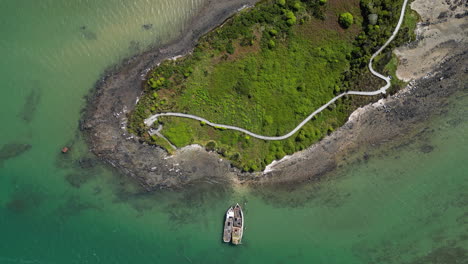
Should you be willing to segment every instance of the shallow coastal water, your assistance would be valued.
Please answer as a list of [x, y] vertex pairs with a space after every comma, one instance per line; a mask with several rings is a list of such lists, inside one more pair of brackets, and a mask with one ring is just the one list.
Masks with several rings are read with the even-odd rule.
[[[186, 25], [185, 21], [203, 1], [188, 0], [120, 1], [67, 1], [50, 0], [39, 3], [27, 1], [6, 1], [0, 12], [0, 55], [0, 119], [2, 123], [0, 142], [0, 263], [310, 263], [444, 263], [467, 259], [468, 240], [468, 198], [466, 194], [468, 187], [466, 155], [468, 151], [468, 97], [459, 95], [455, 97], [445, 116], [433, 118], [419, 138], [397, 148], [380, 149], [371, 153], [368, 159], [339, 169], [323, 182], [288, 188], [233, 189], [213, 183], [206, 183], [183, 191], [146, 193], [133, 182], [94, 161], [80, 138], [77, 122], [86, 94], [105, 68], [142, 49], [151, 43], [171, 39]], [[235, 202], [244, 203], [247, 221], [243, 246], [235, 248], [221, 243], [222, 218], [227, 205]], [[72, 145], [71, 155], [62, 155], [58, 152], [63, 145]]]

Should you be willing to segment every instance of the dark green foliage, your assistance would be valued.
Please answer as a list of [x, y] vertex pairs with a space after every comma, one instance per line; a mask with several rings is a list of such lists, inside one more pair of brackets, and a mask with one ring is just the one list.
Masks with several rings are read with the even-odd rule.
[[235, 50], [234, 51], [234, 47], [231, 40], [227, 45], [226, 48], [227, 53], [232, 54], [234, 54]]
[[276, 45], [275, 41], [273, 40], [269, 40], [268, 44], [268, 48], [271, 49], [273, 49]]
[[215, 141], [209, 141], [206, 145], [206, 150], [208, 151], [212, 151], [216, 150], [217, 145]]

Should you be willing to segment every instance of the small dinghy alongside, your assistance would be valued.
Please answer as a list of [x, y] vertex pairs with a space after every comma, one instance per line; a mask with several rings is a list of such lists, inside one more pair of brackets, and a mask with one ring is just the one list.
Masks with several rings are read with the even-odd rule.
[[234, 212], [233, 207], [231, 207], [227, 210], [226, 215], [226, 217], [224, 226], [223, 237], [223, 241], [226, 243], [230, 242], [232, 237], [232, 228], [234, 217]]

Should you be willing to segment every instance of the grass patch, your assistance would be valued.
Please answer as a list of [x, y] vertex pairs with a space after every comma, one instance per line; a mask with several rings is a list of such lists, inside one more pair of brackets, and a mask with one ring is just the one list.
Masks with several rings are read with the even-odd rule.
[[152, 135], [150, 140], [149, 142], [153, 144], [161, 147], [165, 149], [169, 154], [173, 154], [174, 153], [174, 149], [173, 148], [167, 140], [163, 138], [156, 135]]

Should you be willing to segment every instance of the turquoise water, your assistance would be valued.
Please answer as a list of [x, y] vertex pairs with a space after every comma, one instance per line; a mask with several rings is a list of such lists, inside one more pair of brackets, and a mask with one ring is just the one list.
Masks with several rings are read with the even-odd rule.
[[[325, 181], [289, 189], [233, 189], [210, 185], [177, 192], [144, 193], [135, 183], [100, 165], [91, 167], [78, 161], [90, 157], [77, 129], [77, 123], [85, 96], [105, 68], [145, 48], [150, 44], [168, 41], [187, 25], [186, 21], [201, 4], [202, 0], [69, 1], [47, 0], [40, 1], [2, 1], [0, 12], [0, 78], [0, 147], [12, 143], [31, 144], [30, 150], [0, 163], [0, 263], [303, 263], [466, 263], [468, 244], [468, 194], [467, 160], [468, 146], [468, 97], [457, 96], [444, 117], [435, 118], [427, 123], [429, 132], [405, 146], [375, 151], [368, 160], [341, 168]], [[247, 222], [244, 243], [240, 248], [221, 244], [222, 217], [227, 205], [239, 201], [245, 204]], [[73, 144], [72, 154], [65, 156], [59, 153], [61, 146]], [[143, 29], [143, 24], [153, 24], [149, 29]]]

